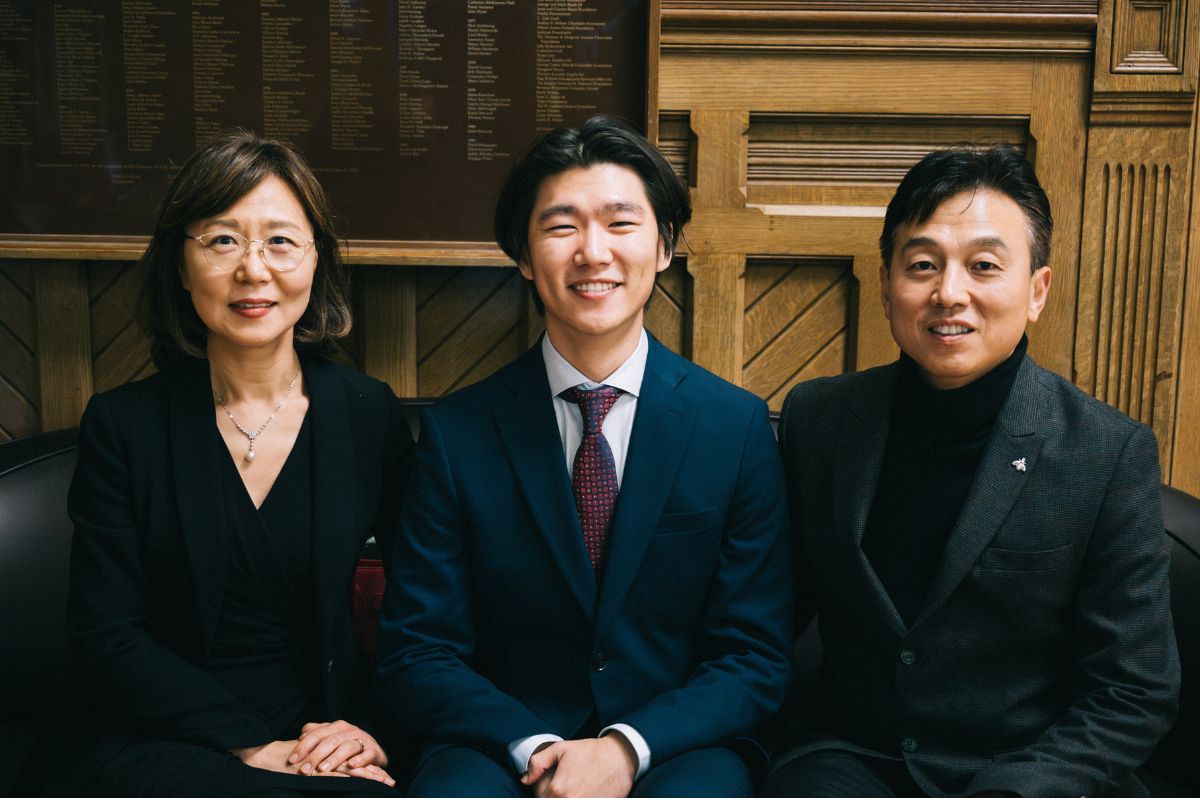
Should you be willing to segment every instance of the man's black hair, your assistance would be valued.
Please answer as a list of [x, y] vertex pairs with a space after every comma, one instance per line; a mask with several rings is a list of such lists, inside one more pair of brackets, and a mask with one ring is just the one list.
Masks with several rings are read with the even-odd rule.
[[903, 225], [924, 223], [943, 202], [958, 194], [986, 189], [1001, 193], [1013, 200], [1024, 213], [1032, 270], [1048, 264], [1053, 223], [1049, 202], [1030, 163], [1010, 146], [1003, 145], [980, 149], [957, 147], [930, 152], [911, 168], [899, 185], [888, 206], [880, 239], [880, 248], [883, 265], [889, 269], [897, 232]]
[[528, 226], [538, 192], [544, 180], [574, 168], [583, 168], [608, 163], [629, 167], [640, 177], [655, 217], [661, 244], [668, 255], [674, 255], [683, 229], [692, 216], [688, 192], [666, 158], [642, 136], [621, 119], [606, 114], [590, 117], [579, 129], [563, 127], [557, 128], [544, 136], [518, 157], [499, 194], [494, 215], [494, 233], [497, 242], [507, 255], [519, 264], [528, 256]]

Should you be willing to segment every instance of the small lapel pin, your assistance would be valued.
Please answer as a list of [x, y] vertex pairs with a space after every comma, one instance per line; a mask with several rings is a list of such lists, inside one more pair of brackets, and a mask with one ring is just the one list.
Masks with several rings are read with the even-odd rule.
[[1023, 457], [1018, 459], [1011, 462], [1012, 466], [1019, 472], [1024, 472], [1027, 470], [1026, 463], [1026, 458]]

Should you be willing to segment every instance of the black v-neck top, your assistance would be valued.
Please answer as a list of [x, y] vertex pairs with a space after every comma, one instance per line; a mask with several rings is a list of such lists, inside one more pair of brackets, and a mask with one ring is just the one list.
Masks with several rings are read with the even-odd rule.
[[222, 486], [225, 499], [228, 563], [222, 603], [209, 663], [210, 672], [270, 728], [277, 740], [296, 737], [302, 724], [321, 717], [312, 576], [312, 438], [307, 414], [292, 450], [260, 508], [255, 508], [231, 455], [223, 459]]
[[937, 573], [947, 541], [957, 521], [997, 417], [1010, 392], [1027, 348], [1027, 340], [1024, 336], [1012, 354], [989, 373], [964, 387], [942, 391], [927, 384], [914, 360], [901, 354], [883, 460], [861, 547], [906, 626], [912, 627]]

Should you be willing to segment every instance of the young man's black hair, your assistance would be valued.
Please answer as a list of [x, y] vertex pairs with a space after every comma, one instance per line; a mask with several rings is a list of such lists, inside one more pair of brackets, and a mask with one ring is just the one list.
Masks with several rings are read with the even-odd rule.
[[641, 135], [621, 119], [606, 115], [596, 115], [587, 120], [581, 128], [558, 128], [539, 140], [519, 157], [499, 194], [494, 219], [494, 232], [496, 240], [507, 255], [519, 264], [527, 255], [529, 219], [540, 187], [547, 178], [575, 168], [585, 168], [596, 164], [611, 163], [631, 168], [641, 178], [656, 220], [664, 252], [673, 255], [684, 227], [692, 217], [688, 192], [666, 158]]

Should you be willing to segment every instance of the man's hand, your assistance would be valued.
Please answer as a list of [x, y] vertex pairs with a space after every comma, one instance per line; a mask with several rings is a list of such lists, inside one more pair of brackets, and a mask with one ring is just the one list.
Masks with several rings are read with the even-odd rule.
[[624, 736], [614, 732], [600, 738], [556, 742], [538, 751], [530, 758], [528, 770], [521, 780], [523, 785], [532, 786], [537, 797], [627, 797], [631, 789], [638, 764], [636, 753]]

